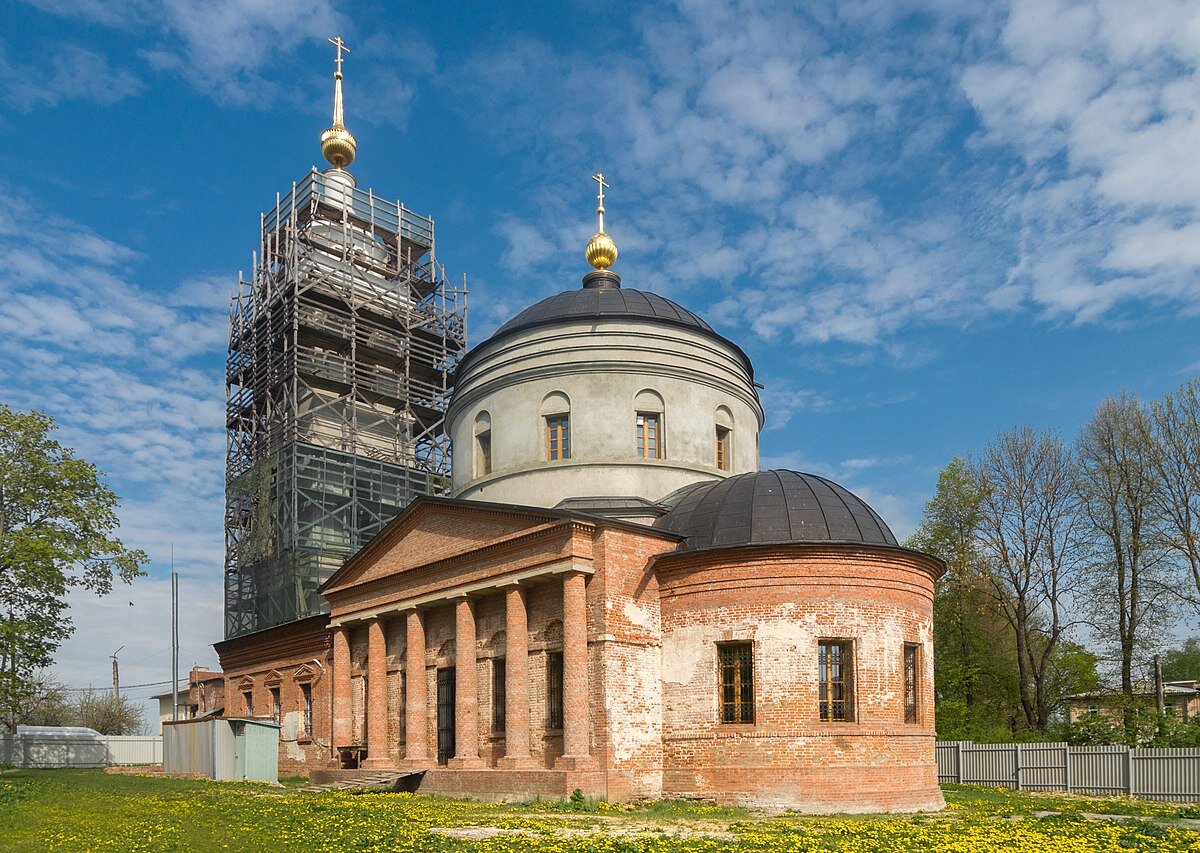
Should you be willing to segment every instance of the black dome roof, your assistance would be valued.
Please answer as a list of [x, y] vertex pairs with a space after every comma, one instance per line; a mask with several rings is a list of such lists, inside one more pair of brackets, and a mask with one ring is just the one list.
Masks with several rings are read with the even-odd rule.
[[546, 298], [525, 309], [506, 322], [486, 340], [472, 348], [460, 362], [456, 370], [456, 377], [462, 375], [466, 367], [483, 345], [519, 331], [538, 326], [570, 321], [587, 321], [603, 319], [626, 319], [647, 320], [695, 330], [721, 342], [733, 350], [741, 360], [753, 381], [753, 365], [740, 347], [717, 332], [699, 316], [661, 295], [619, 286], [620, 278], [610, 271], [593, 271], [584, 277], [584, 287], [567, 290]]
[[748, 545], [826, 542], [858, 543], [898, 546], [897, 540], [880, 516], [859, 498], [838, 484], [816, 475], [786, 470], [770, 470], [744, 474], [717, 481], [689, 486], [668, 495], [662, 503], [673, 507], [653, 525], [686, 537], [682, 547], [687, 550]]
[[527, 308], [501, 326], [493, 336], [500, 336], [516, 330], [562, 320], [605, 318], [630, 318], [659, 320], [713, 334], [714, 330], [703, 319], [672, 301], [657, 294], [620, 287], [591, 288], [585, 287], [562, 292], [542, 300]]

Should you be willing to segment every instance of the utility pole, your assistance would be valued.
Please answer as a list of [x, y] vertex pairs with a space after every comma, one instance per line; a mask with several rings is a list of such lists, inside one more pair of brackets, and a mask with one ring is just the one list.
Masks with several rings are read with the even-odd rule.
[[1160, 655], [1156, 654], [1153, 659], [1154, 663], [1154, 674], [1156, 705], [1157, 711], [1160, 716], [1165, 715], [1165, 705], [1164, 686], [1161, 661]]
[[111, 656], [113, 662], [112, 666], [113, 680], [113, 694], [114, 704], [119, 704], [120, 699], [119, 694], [119, 685], [118, 654], [124, 648], [121, 645]]
[[174, 568], [174, 551], [172, 542], [171, 549], [171, 580], [172, 604], [172, 721], [178, 720], [178, 636], [178, 575]]

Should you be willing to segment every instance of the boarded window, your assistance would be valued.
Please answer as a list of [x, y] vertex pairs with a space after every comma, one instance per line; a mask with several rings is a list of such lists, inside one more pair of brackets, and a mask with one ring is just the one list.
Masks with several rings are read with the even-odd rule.
[[569, 415], [562, 414], [545, 417], [547, 440], [547, 459], [553, 461], [571, 459]]
[[720, 718], [722, 723], [754, 723], [753, 647], [749, 642], [719, 644], [718, 649], [720, 704]]
[[920, 663], [920, 647], [915, 644], [905, 644], [903, 664], [904, 674], [904, 718], [906, 723], [915, 723], [919, 722], [918, 690]]
[[716, 468], [726, 471], [730, 470], [730, 455], [729, 450], [731, 429], [717, 425], [715, 431]]
[[482, 476], [490, 474], [492, 470], [491, 432], [480, 433], [477, 437], [478, 465], [477, 476]]
[[492, 729], [494, 733], [503, 734], [506, 728], [506, 664], [504, 659], [494, 659], [492, 673]]
[[818, 645], [819, 687], [819, 716], [822, 721], [853, 721], [853, 709], [852, 644], [845, 640], [820, 640]]
[[642, 458], [663, 458], [662, 447], [661, 422], [661, 415], [657, 413], [639, 412], [636, 416], [636, 436], [638, 456]]
[[561, 729], [563, 725], [563, 652], [550, 652], [547, 657], [547, 726], [551, 729]]

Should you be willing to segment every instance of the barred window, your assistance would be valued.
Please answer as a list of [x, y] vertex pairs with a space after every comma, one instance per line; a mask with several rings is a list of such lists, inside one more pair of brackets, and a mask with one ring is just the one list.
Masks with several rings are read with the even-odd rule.
[[661, 415], [657, 413], [638, 412], [636, 416], [636, 428], [637, 450], [638, 456], [642, 458], [663, 458], [661, 435]]
[[313, 712], [312, 689], [310, 684], [305, 683], [300, 685], [302, 704], [303, 730], [304, 735], [311, 737], [313, 733]]
[[270, 687], [271, 704], [271, 719], [278, 725], [281, 719], [281, 700], [279, 687]]
[[720, 718], [722, 723], [754, 723], [753, 647], [752, 643], [737, 643], [718, 644], [718, 653], [720, 688]]
[[919, 719], [918, 696], [918, 689], [920, 665], [920, 647], [916, 644], [905, 644], [903, 652], [904, 686], [904, 718], [906, 723], [917, 723]]
[[248, 718], [253, 716], [253, 704], [252, 691], [247, 690], [242, 693], [245, 706], [245, 714]]
[[818, 644], [819, 692], [819, 716], [822, 721], [853, 721], [853, 698], [852, 645], [850, 641], [842, 640], [820, 640]]
[[493, 733], [504, 733], [506, 729], [506, 659], [494, 659], [492, 670], [492, 701], [493, 705], [492, 724]]
[[550, 652], [547, 658], [547, 726], [551, 729], [563, 729], [563, 652]]
[[569, 415], [563, 415], [546, 416], [547, 444], [547, 458], [552, 461], [570, 459], [571, 455]]

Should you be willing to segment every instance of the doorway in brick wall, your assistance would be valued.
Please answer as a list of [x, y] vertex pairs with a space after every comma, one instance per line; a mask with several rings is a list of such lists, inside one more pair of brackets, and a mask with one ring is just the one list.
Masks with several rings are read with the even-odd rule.
[[437, 760], [439, 764], [446, 765], [456, 752], [455, 735], [455, 667], [437, 669]]

